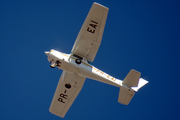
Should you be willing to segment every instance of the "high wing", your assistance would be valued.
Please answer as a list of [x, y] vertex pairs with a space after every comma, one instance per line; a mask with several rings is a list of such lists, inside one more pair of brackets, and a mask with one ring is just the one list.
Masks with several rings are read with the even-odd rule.
[[[82, 87], [86, 78], [82, 76], [80, 76], [74, 73], [66, 71], [63, 71], [62, 75], [61, 76], [55, 92], [53, 99], [51, 103], [51, 105], [49, 109], [50, 112], [58, 116], [63, 117], [64, 117], [70, 107], [81, 90]], [[69, 89], [65, 87], [66, 82], [67, 83], [71, 83], [71, 88]]]
[[71, 54], [76, 54], [87, 59], [89, 61], [93, 62], [100, 45], [103, 33], [106, 20], [109, 8], [108, 10], [108, 8], [97, 3], [93, 3], [93, 4], [85, 20], [77, 37], [71, 52], [73, 53]]

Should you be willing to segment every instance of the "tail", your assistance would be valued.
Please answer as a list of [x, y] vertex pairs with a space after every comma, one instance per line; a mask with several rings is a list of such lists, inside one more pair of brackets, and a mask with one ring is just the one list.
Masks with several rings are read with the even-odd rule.
[[135, 93], [136, 92], [142, 87], [149, 82], [145, 80], [146, 79], [140, 78], [141, 73], [132, 69], [125, 78], [122, 83], [122, 87], [120, 89], [119, 95], [118, 102], [125, 105], [128, 105]]

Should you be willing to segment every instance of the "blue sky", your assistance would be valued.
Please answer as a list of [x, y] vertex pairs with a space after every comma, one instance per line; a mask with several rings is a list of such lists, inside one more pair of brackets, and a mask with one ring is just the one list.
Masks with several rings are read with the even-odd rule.
[[[107, 120], [111, 119], [116, 120], [143, 120], [162, 119], [167, 120], [180, 118], [179, 112], [180, 104], [179, 88], [180, 80], [179, 72], [180, 64], [180, 41], [180, 1], [176, 0], [146, 0], [113, 0], [109, 1], [97, 0], [97, 2], [109, 8], [109, 12], [103, 36], [102, 42], [93, 65], [105, 72], [119, 79], [123, 79], [131, 69], [135, 69], [141, 72], [143, 78], [147, 79], [149, 83], [137, 92], [128, 106], [118, 103], [119, 88], [92, 80], [86, 79], [85, 83], [82, 90], [64, 118], [64, 120], [93, 120]], [[0, 65], [0, 120], [37, 120], [41, 119], [48, 120], [56, 120], [63, 119], [52, 114], [48, 110], [62, 71], [56, 68], [51, 70], [44, 52], [53, 48], [62, 52], [70, 53], [75, 40], [78, 33], [93, 2], [92, 0], [79, 0], [75, 1], [71, 0], [34, 0], [30, 1], [16, 0], [6, 0], [0, 2]]]

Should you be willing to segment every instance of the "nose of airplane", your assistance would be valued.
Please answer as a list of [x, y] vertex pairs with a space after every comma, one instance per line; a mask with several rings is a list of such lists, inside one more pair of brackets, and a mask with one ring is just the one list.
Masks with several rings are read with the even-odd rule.
[[47, 51], [44, 52], [48, 57], [49, 53], [48, 51]]

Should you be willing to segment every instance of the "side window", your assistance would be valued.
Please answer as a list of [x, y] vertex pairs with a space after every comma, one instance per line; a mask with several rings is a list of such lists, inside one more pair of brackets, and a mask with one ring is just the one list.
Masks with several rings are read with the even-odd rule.
[[75, 54], [73, 56], [81, 60], [83, 60], [83, 58]]

